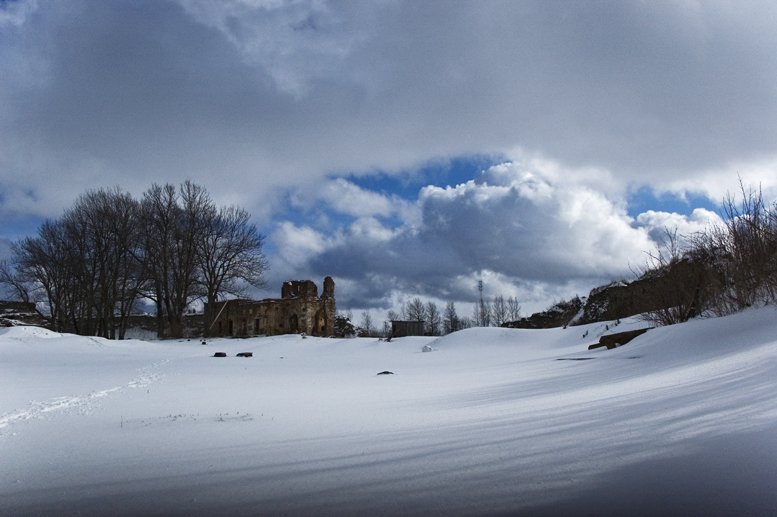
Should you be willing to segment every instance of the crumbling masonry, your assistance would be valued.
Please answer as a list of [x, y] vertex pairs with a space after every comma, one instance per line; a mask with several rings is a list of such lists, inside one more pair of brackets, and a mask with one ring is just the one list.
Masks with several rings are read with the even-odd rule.
[[281, 298], [260, 300], [236, 299], [216, 303], [213, 313], [217, 315], [208, 333], [213, 336], [237, 336], [274, 335], [300, 333], [315, 336], [333, 336], [336, 311], [334, 291], [335, 285], [332, 277], [325, 277], [322, 294], [318, 297], [318, 289], [315, 283], [309, 280], [295, 281], [286, 281], [282, 286]]

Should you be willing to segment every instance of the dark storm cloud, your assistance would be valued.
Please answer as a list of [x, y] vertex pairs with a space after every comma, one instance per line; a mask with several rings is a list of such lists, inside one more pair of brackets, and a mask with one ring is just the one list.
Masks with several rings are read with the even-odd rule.
[[543, 154], [570, 166], [592, 165], [612, 170], [621, 178], [650, 185], [674, 180], [679, 172], [693, 178], [705, 169], [773, 158], [777, 123], [777, 79], [775, 7], [770, 3], [505, 2], [258, 3], [238, 0], [222, 2], [102, 2], [96, 1], [45, 2], [2, 21], [2, 65], [9, 73], [2, 86], [3, 181], [21, 194], [24, 185], [36, 191], [41, 204], [21, 203], [17, 210], [46, 210], [58, 193], [70, 196], [93, 184], [128, 184], [141, 189], [152, 180], [178, 181], [191, 176], [226, 197], [261, 207], [270, 188], [314, 181], [326, 173], [409, 167], [435, 157], [522, 149]]
[[[373, 96], [390, 127], [404, 128], [408, 143], [417, 140], [440, 152], [520, 146], [539, 151], [570, 164], [593, 164], [630, 175], [686, 170], [690, 172], [755, 155], [774, 154], [775, 121], [777, 64], [768, 57], [777, 45], [774, 27], [775, 6], [768, 4], [733, 5], [710, 2], [691, 4], [616, 2], [510, 2], [466, 3], [408, 2], [385, 14], [365, 45], [354, 53], [354, 70], [364, 70]], [[369, 66], [380, 55], [379, 65]]]
[[[30, 31], [23, 34], [24, 46], [44, 61], [42, 77], [11, 91], [13, 124], [3, 127], [12, 141], [39, 146], [44, 163], [10, 162], [20, 174], [29, 166], [34, 177], [20, 175], [15, 183], [42, 182], [71, 185], [76, 192], [93, 184], [125, 184], [146, 186], [152, 181], [178, 181], [191, 176], [215, 185], [220, 178], [234, 180], [235, 159], [244, 161], [253, 143], [257, 148], [266, 144], [266, 135], [285, 118], [268, 96], [261, 95], [269, 80], [244, 66], [220, 35], [190, 20], [178, 6], [165, 2], [52, 3], [28, 22]], [[248, 161], [239, 169], [248, 184], [254, 182]], [[32, 184], [45, 192], [46, 186]]]

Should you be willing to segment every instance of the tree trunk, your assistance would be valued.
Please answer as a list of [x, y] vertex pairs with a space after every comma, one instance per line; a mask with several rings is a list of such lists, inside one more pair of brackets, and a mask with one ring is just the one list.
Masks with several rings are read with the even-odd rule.
[[157, 337], [162, 340], [165, 336], [165, 315], [163, 305], [161, 299], [161, 295], [157, 294], [156, 304], [156, 308], [157, 314], [156, 313], [157, 331]]

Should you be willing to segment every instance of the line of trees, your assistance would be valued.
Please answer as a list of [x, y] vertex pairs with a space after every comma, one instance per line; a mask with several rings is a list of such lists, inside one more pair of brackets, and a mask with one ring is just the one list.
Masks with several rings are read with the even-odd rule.
[[212, 311], [214, 302], [226, 295], [241, 295], [248, 286], [261, 286], [268, 264], [262, 249], [264, 239], [244, 209], [232, 206], [218, 208], [202, 186], [187, 181], [179, 186], [154, 184], [138, 200], [117, 188], [93, 190], [81, 195], [59, 220], [46, 220], [39, 228], [36, 236], [23, 238], [12, 245], [12, 259], [0, 266], [0, 282], [13, 290], [19, 300], [44, 303], [54, 330], [117, 339], [124, 339], [129, 317], [141, 298], [151, 300], [156, 306], [157, 332], [160, 337], [182, 338], [184, 331], [184, 314], [194, 300], [205, 300], [210, 311], [206, 316], [206, 333], [216, 315]]
[[521, 306], [517, 298], [512, 296], [505, 299], [501, 294], [494, 297], [491, 301], [481, 298], [474, 307], [472, 319], [474, 326], [484, 327], [493, 326], [501, 326], [506, 322], [518, 320], [521, 316]]
[[[390, 336], [392, 320], [401, 320], [424, 321], [424, 334], [433, 336], [444, 335], [466, 328], [484, 326], [500, 326], [505, 322], [517, 320], [521, 317], [521, 306], [517, 298], [513, 296], [506, 298], [502, 295], [497, 295], [490, 300], [484, 299], [475, 304], [473, 317], [459, 316], [454, 301], [448, 301], [442, 310], [435, 302], [431, 301], [424, 302], [421, 298], [416, 297], [401, 306], [399, 314], [392, 310], [388, 311], [387, 318], [383, 323], [382, 329], [376, 327], [370, 314], [366, 311], [362, 313], [356, 333], [361, 336], [374, 336], [381, 335], [385, 337]], [[351, 316], [347, 314], [346, 319], [350, 320]]]

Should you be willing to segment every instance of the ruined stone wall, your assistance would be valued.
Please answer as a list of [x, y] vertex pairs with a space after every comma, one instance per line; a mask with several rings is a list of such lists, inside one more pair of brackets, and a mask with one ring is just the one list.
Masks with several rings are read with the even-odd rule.
[[25, 325], [29, 325], [45, 327], [49, 327], [49, 322], [37, 309], [34, 303], [30, 303], [14, 301], [8, 301], [2, 300], [0, 303], [0, 326]]
[[334, 323], [336, 311], [333, 280], [328, 276], [324, 281], [325, 285], [324, 293], [319, 298], [317, 286], [311, 281], [288, 281], [283, 284], [280, 299], [252, 300], [230, 300], [218, 303], [214, 312], [218, 315], [212, 327], [212, 334], [219, 336], [245, 336], [302, 333], [315, 336], [334, 336]]
[[318, 290], [316, 284], [309, 280], [304, 280], [302, 281], [286, 281], [282, 286], [281, 297], [282, 299], [295, 298], [318, 298]]

